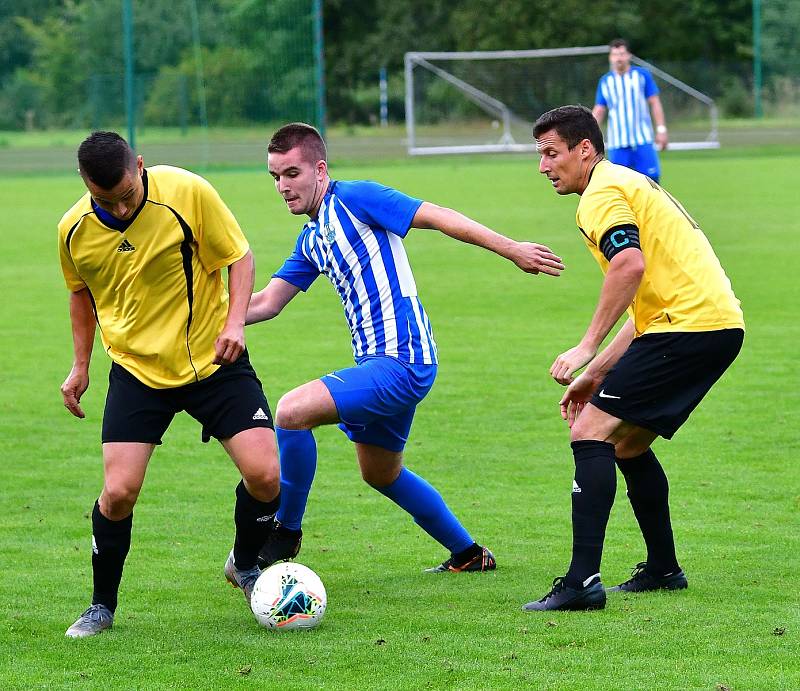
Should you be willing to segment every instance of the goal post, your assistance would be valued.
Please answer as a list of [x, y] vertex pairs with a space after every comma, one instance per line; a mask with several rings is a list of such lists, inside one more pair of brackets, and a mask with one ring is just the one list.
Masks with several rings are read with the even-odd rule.
[[[530, 134], [536, 117], [550, 108], [569, 103], [593, 104], [597, 79], [608, 70], [608, 45], [550, 49], [454, 52], [410, 52], [405, 54], [405, 104], [408, 154], [415, 155], [462, 153], [521, 152], [536, 150]], [[718, 110], [712, 98], [637, 56], [631, 56], [632, 63], [648, 68], [659, 82], [661, 96], [670, 126], [670, 150], [718, 148]]]

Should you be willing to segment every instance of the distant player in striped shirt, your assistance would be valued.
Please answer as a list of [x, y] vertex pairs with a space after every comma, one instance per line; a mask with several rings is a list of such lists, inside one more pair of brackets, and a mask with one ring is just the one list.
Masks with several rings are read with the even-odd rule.
[[[606, 138], [607, 157], [611, 162], [631, 168], [658, 182], [660, 177], [660, 166], [654, 143], [661, 151], [667, 147], [668, 137], [663, 108], [659, 96], [659, 90], [650, 72], [642, 67], [632, 66], [628, 43], [623, 39], [615, 39], [609, 45], [609, 55], [610, 71], [601, 77], [598, 83], [593, 114], [600, 126], [608, 113], [608, 124]], [[652, 128], [655, 121], [655, 136]]]
[[484, 571], [496, 568], [491, 551], [477, 544], [456, 518], [435, 488], [403, 466], [403, 455], [416, 407], [432, 387], [437, 371], [437, 350], [428, 316], [420, 300], [402, 240], [411, 227], [437, 229], [450, 237], [486, 248], [506, 258], [528, 273], [558, 276], [563, 268], [562, 260], [543, 245], [511, 240], [454, 211], [425, 202], [371, 181], [336, 181], [329, 179], [325, 143], [316, 129], [303, 123], [285, 125], [274, 134], [268, 146], [268, 169], [291, 214], [309, 216], [293, 251], [265, 288], [253, 295], [247, 315], [247, 324], [273, 319], [301, 290], [305, 292], [321, 273], [328, 278], [339, 295], [350, 328], [356, 367], [341, 368], [286, 393], [278, 403], [275, 417], [281, 468], [281, 503], [270, 538], [260, 553], [261, 566], [297, 556], [301, 541], [301, 524], [318, 459], [312, 428], [336, 423], [354, 444], [363, 479], [410, 514], [417, 524], [451, 553], [447, 560], [428, 571]]

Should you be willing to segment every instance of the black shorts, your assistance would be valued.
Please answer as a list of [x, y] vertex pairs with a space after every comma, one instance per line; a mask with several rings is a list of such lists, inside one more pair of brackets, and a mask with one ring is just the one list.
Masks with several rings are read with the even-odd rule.
[[212, 436], [223, 441], [244, 430], [259, 427], [273, 428], [272, 416], [260, 382], [245, 351], [234, 363], [220, 367], [216, 372], [201, 381], [174, 388], [156, 389], [145, 385], [119, 364], [113, 362], [109, 375], [109, 385], [105, 407], [102, 430], [102, 442], [138, 442], [161, 444], [162, 437], [176, 413], [184, 410], [202, 424], [202, 441], [207, 442]]
[[635, 339], [607, 375], [591, 400], [592, 405], [615, 417], [652, 431], [669, 440], [737, 356], [743, 343], [744, 333], [743, 329], [726, 329], [713, 331], [647, 334]]

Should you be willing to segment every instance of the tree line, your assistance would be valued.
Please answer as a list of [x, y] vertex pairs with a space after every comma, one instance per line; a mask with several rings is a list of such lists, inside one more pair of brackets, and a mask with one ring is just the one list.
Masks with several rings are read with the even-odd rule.
[[[389, 74], [390, 108], [396, 119], [402, 116], [404, 52], [412, 50], [474, 50], [521, 49], [602, 44], [619, 35], [628, 38], [636, 54], [658, 64], [708, 67], [705, 88], [717, 97], [737, 91], [743, 102], [728, 108], [746, 110], [753, 48], [751, 0], [675, 0], [669, 3], [563, 0], [555, 4], [540, 0], [372, 0], [323, 0], [326, 102], [329, 122], [366, 123], [377, 113], [378, 71], [384, 67]], [[151, 124], [196, 123], [202, 98], [198, 86], [198, 64], [202, 65], [206, 117], [210, 123], [236, 125], [294, 116], [312, 120], [315, 88], [312, 1], [308, 0], [173, 0], [134, 0], [135, 67], [141, 116]], [[120, 115], [122, 100], [123, 47], [121, 0], [0, 0], [0, 129], [89, 126]], [[800, 74], [800, 0], [763, 0], [764, 60], [767, 79], [785, 77], [790, 80]], [[190, 9], [196, 1], [199, 32], [193, 33]]]

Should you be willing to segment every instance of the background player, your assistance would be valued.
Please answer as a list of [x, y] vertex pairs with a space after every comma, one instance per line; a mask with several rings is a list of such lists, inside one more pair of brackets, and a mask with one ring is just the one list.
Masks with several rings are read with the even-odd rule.
[[564, 265], [546, 246], [513, 241], [454, 211], [415, 199], [371, 181], [332, 181], [328, 175], [325, 144], [317, 131], [309, 125], [294, 123], [277, 130], [268, 146], [268, 168], [291, 214], [309, 216], [293, 252], [264, 289], [253, 295], [246, 321], [252, 323], [274, 318], [298, 292], [307, 290], [319, 274], [325, 274], [340, 295], [351, 332], [356, 366], [338, 370], [286, 393], [276, 408], [276, 429], [280, 454], [282, 499], [275, 528], [261, 554], [262, 566], [296, 555], [301, 545], [301, 523], [316, 467], [317, 452], [312, 428], [336, 422], [354, 443], [363, 479], [413, 516], [418, 525], [450, 551], [450, 557], [432, 571], [482, 571], [496, 568], [492, 553], [474, 541], [430, 484], [403, 466], [403, 452], [416, 407], [433, 385], [437, 369], [437, 352], [429, 319], [418, 297], [415, 281], [401, 240], [411, 227], [434, 228], [456, 239], [484, 247], [510, 260], [526, 272], [559, 275]]
[[610, 71], [601, 77], [598, 83], [593, 114], [600, 125], [608, 112], [607, 144], [608, 158], [611, 162], [632, 168], [658, 182], [660, 178], [660, 165], [654, 145], [653, 121], [655, 121], [655, 144], [663, 151], [669, 143], [664, 113], [656, 83], [648, 70], [639, 66], [632, 66], [628, 43], [623, 39], [615, 39], [609, 45], [609, 55]]
[[[65, 406], [76, 418], [86, 417], [78, 402], [90, 383], [88, 374], [96, 323], [100, 328], [104, 348], [113, 360], [103, 420], [104, 488], [92, 511], [94, 592], [91, 605], [67, 631], [69, 638], [96, 634], [112, 625], [124, 562], [130, 546], [133, 508], [142, 486], [150, 456], [176, 413], [185, 409], [203, 425], [203, 440], [218, 438], [244, 478], [236, 489], [235, 544], [224, 570], [228, 579], [248, 596], [259, 573], [256, 554], [266, 538], [267, 520], [278, 508], [279, 480], [275, 441], [268, 404], [245, 351], [244, 320], [253, 285], [254, 265], [248, 244], [235, 219], [208, 182], [184, 170], [162, 165], [145, 170], [142, 159], [114, 132], [94, 132], [79, 146], [79, 171], [88, 191], [64, 216], [59, 225], [59, 247], [62, 270], [69, 290], [75, 363], [61, 388]], [[229, 267], [229, 297], [220, 271]]]
[[[633, 592], [686, 588], [687, 580], [677, 561], [669, 513], [667, 478], [650, 446], [659, 434], [669, 440], [738, 354], [745, 334], [742, 313], [729, 281], [703, 232], [678, 202], [649, 178], [604, 160], [602, 134], [591, 112], [582, 106], [564, 106], [541, 115], [532, 130], [541, 156], [540, 169], [558, 194], [579, 194], [577, 222], [586, 244], [605, 274], [596, 311], [580, 343], [557, 357], [549, 372], [560, 384], [569, 385], [560, 403], [562, 416], [569, 422], [575, 467], [572, 497], [573, 553], [567, 576], [555, 579], [552, 590], [540, 600], [526, 604], [526, 610], [589, 609], [604, 607], [606, 598], [599, 574], [605, 530], [616, 490], [615, 460], [626, 480], [629, 498], [647, 546], [647, 560], [637, 565], [631, 579], [613, 589]], [[599, 346], [626, 309], [630, 317], [609, 345], [597, 356]], [[586, 370], [574, 380], [574, 374], [588, 364]]]

